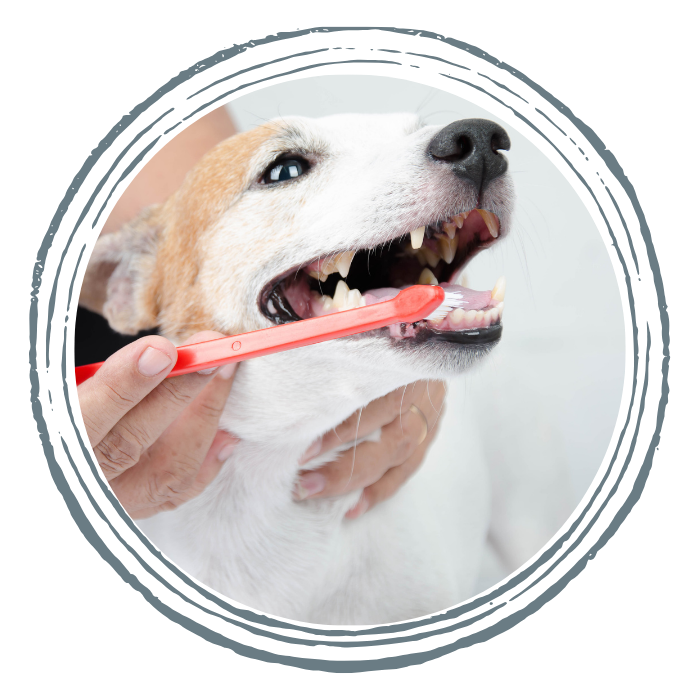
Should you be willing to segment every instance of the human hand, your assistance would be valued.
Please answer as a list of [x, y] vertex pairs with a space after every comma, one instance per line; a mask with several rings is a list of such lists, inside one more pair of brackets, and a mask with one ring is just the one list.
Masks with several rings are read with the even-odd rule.
[[311, 445], [301, 460], [301, 465], [340, 445], [364, 437], [381, 427], [381, 437], [378, 442], [366, 441], [340, 454], [335, 461], [317, 469], [300, 472], [295, 498], [299, 500], [339, 495], [362, 488], [363, 492], [357, 504], [345, 516], [349, 518], [357, 518], [378, 503], [392, 496], [419, 467], [430, 444], [435, 436], [446, 392], [445, 383], [438, 381], [421, 381], [406, 387], [402, 387], [372, 402]]
[[[217, 475], [224, 461], [231, 454], [238, 439], [218, 429], [218, 423], [230, 391], [237, 364], [228, 364], [214, 371], [208, 370], [166, 379], [177, 358], [177, 348], [161, 336], [147, 336], [127, 345], [109, 358], [96, 374], [78, 387], [82, 415], [92, 448], [106, 478], [120, 502], [132, 518], [147, 518], [159, 512], [172, 509], [201, 493]], [[188, 339], [187, 344], [223, 337], [215, 332], [201, 332]]]

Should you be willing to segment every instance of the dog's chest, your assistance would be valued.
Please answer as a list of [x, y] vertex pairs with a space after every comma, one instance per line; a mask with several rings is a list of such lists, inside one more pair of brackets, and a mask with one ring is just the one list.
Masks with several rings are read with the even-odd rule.
[[441, 433], [418, 473], [394, 496], [354, 522], [343, 517], [360, 494], [297, 503], [290, 497], [297, 468], [296, 456], [290, 465], [288, 445], [241, 445], [233, 461], [207, 492], [194, 502], [145, 522], [144, 530], [172, 560], [206, 584], [242, 604], [278, 616], [323, 624], [377, 624], [425, 615], [456, 604], [469, 597], [480, 566], [488, 521], [489, 489], [485, 465], [477, 444], [472, 442], [468, 455], [460, 452], [463, 433], [454, 428], [465, 416], [457, 409], [444, 415]]

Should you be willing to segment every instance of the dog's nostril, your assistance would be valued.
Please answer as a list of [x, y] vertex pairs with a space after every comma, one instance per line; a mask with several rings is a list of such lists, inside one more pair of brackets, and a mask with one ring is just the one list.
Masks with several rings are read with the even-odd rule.
[[500, 150], [508, 150], [510, 146], [510, 143], [505, 144], [502, 139], [500, 134], [495, 134], [491, 140], [491, 149], [493, 153], [497, 153]]
[[468, 136], [460, 136], [457, 141], [460, 151], [456, 158], [466, 158], [471, 154], [474, 149], [474, 144]]

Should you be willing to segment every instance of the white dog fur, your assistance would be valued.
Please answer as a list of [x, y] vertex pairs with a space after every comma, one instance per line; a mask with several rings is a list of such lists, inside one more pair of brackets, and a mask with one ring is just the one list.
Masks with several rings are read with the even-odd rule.
[[[396, 388], [421, 379], [450, 377], [467, 370], [483, 351], [443, 341], [427, 349], [405, 345], [383, 333], [329, 342], [245, 362], [240, 367], [220, 425], [242, 440], [214, 483], [198, 499], [138, 524], [170, 559], [203, 583], [246, 606], [281, 617], [332, 625], [378, 624], [422, 616], [457, 604], [472, 595], [481, 569], [489, 521], [489, 477], [478, 444], [471, 444], [467, 469], [458, 461], [426, 462], [397, 494], [355, 521], [343, 518], [361, 494], [296, 502], [291, 497], [299, 469], [298, 460], [312, 442], [366, 404]], [[317, 120], [286, 118], [229, 139], [206, 156], [175, 195], [118, 232], [99, 239], [86, 276], [80, 302], [103, 313], [116, 330], [128, 333], [157, 325], [175, 343], [199, 330], [212, 329], [229, 335], [271, 325], [259, 309], [260, 292], [272, 280], [329, 252], [378, 246], [425, 223], [477, 207], [478, 192], [455, 176], [447, 163], [426, 163], [426, 147], [440, 127], [425, 126], [413, 115], [342, 115]], [[314, 167], [293, 186], [267, 187], [259, 181], [262, 171], [281, 154], [302, 152]], [[499, 215], [502, 235], [508, 231], [512, 202], [510, 179], [506, 173], [487, 186], [478, 205]]]

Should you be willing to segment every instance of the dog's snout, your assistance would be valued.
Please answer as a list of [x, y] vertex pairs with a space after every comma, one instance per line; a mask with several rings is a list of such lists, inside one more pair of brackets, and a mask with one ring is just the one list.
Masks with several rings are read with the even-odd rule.
[[428, 146], [429, 156], [436, 160], [450, 162], [454, 173], [460, 178], [470, 180], [480, 192], [494, 179], [506, 172], [508, 165], [507, 159], [500, 151], [510, 149], [510, 140], [506, 131], [499, 125], [492, 121], [483, 119], [466, 119], [453, 122], [437, 133]]

